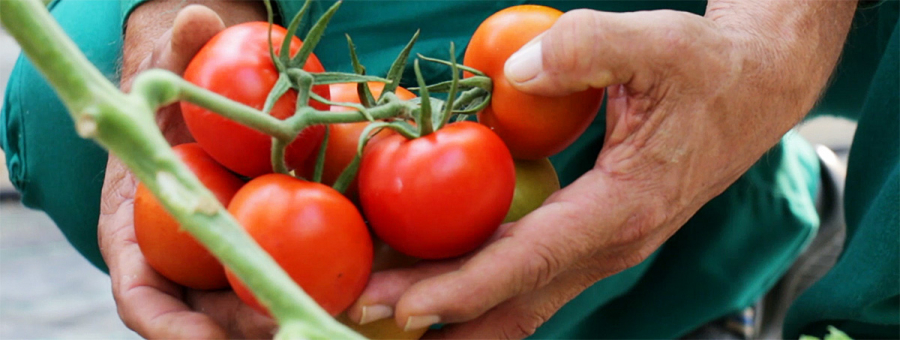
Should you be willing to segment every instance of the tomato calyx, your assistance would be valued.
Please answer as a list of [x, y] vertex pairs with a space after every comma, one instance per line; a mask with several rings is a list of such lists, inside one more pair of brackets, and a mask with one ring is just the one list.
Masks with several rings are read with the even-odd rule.
[[[459, 77], [460, 67], [455, 58], [455, 45], [450, 43], [450, 61], [428, 58], [420, 55], [414, 62], [414, 69], [419, 87], [420, 97], [407, 102], [418, 105], [412, 106], [408, 116], [400, 115], [390, 120], [370, 123], [362, 132], [358, 143], [356, 155], [337, 179], [333, 188], [343, 193], [356, 176], [359, 169], [364, 148], [374, 135], [384, 129], [391, 129], [407, 139], [422, 138], [446, 126], [454, 115], [462, 119], [468, 114], [476, 112], [489, 103], [490, 93], [490, 80], [478, 71], [470, 68], [466, 68], [479, 74], [463, 85]], [[433, 87], [426, 85], [420, 66], [419, 59], [451, 66], [452, 79]], [[399, 82], [405, 57], [416, 38], [415, 35], [413, 39], [392, 67], [389, 76], [393, 81], [385, 85], [385, 89], [378, 101], [378, 105], [386, 98], [396, 97], [393, 91], [397, 87], [387, 88], [392, 84]], [[364, 69], [357, 61], [352, 41], [347, 37], [356, 72], [364, 73]], [[360, 102], [366, 102], [365, 96], [371, 95], [367, 84], [360, 83], [358, 87]], [[435, 89], [439, 92], [447, 91], [448, 95], [446, 101], [431, 97], [429, 89]], [[366, 104], [346, 105], [355, 108]]]
[[[457, 64], [455, 57], [455, 47], [451, 42], [450, 51], [450, 61], [425, 57], [421, 55], [413, 62], [421, 97], [402, 102], [395, 93], [397, 89], [410, 52], [419, 35], [417, 31], [395, 60], [387, 73], [387, 82], [376, 100], [367, 82], [357, 82], [357, 93], [360, 103], [350, 103], [316, 99], [333, 106], [340, 106], [357, 110], [343, 113], [330, 113], [329, 123], [357, 122], [360, 116], [371, 122], [363, 131], [358, 142], [356, 155], [335, 182], [333, 188], [342, 193], [347, 189], [356, 176], [364, 147], [372, 137], [383, 129], [390, 129], [408, 139], [419, 138], [430, 134], [446, 125], [455, 114], [461, 117], [478, 111], [489, 102], [491, 81], [479, 71]], [[450, 66], [452, 70], [452, 79], [434, 87], [426, 85], [419, 64], [419, 59]], [[365, 76], [365, 67], [360, 63], [352, 39], [347, 35], [348, 46], [354, 71], [361, 76]], [[399, 105], [401, 109], [393, 117], [381, 118], [380, 111], [392, 103]], [[319, 166], [324, 163], [325, 149], [320, 149], [313, 178], [319, 179]], [[429, 89], [434, 89], [438, 92], [448, 92], [447, 101], [430, 98]], [[460, 68], [478, 75], [464, 80], [459, 76]], [[357, 120], [343, 120], [352, 117]], [[345, 115], [340, 118], [336, 115]]]
[[[419, 54], [414, 66], [417, 80], [419, 87], [410, 89], [420, 91], [421, 101], [421, 115], [417, 117], [419, 137], [427, 135], [445, 126], [455, 114], [458, 120], [466, 119], [466, 115], [476, 113], [488, 105], [490, 101], [492, 85], [492, 80], [480, 71], [457, 63], [455, 50], [455, 46], [451, 41], [450, 48], [450, 61], [426, 57]], [[451, 68], [452, 80], [430, 85], [426, 85], [418, 63], [419, 59], [448, 66]], [[430, 96], [430, 92], [443, 92], [448, 94], [446, 101], [439, 101], [433, 105]], [[459, 76], [460, 69], [474, 75], [461, 80]], [[437, 111], [435, 115], [432, 111]]]

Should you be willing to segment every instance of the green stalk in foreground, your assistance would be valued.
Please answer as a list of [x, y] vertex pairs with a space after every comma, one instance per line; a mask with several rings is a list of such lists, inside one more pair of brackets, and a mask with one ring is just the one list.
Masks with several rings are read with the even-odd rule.
[[[151, 87], [126, 96], [97, 71], [51, 17], [40, 0], [2, 0], [0, 4], [0, 21], [9, 33], [18, 41], [24, 52], [57, 92], [69, 111], [80, 136], [94, 140], [122, 160], [143, 183], [155, 194], [170, 213], [181, 222], [183, 227], [202, 243], [243, 281], [269, 310], [281, 327], [278, 338], [306, 338], [353, 339], [362, 337], [339, 323], [323, 310], [253, 241], [210, 193], [174, 154], [157, 127], [154, 118], [160, 98], [184, 97], [184, 87]], [[223, 104], [236, 112], [246, 109], [239, 104]]]

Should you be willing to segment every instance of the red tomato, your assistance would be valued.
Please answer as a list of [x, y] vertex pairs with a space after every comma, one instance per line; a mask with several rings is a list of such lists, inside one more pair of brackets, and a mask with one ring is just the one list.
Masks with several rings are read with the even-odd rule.
[[[283, 174], [268, 174], [250, 181], [236, 194], [229, 206], [229, 211], [253, 238], [294, 280], [298, 285], [327, 311], [333, 315], [337, 315], [352, 304], [361, 293], [367, 282], [371, 270], [373, 258], [373, 245], [365, 223], [357, 209], [349, 200], [333, 189], [321, 184], [304, 181]], [[261, 312], [266, 313], [249, 291], [231, 272], [227, 272], [228, 279], [238, 296], [246, 303]]]
[[480, 25], [471, 38], [464, 57], [464, 64], [483, 72], [493, 80], [492, 99], [490, 105], [477, 115], [479, 122], [489, 126], [502, 138], [516, 159], [541, 159], [557, 153], [569, 146], [586, 130], [597, 114], [603, 99], [603, 89], [590, 89], [564, 96], [550, 97], [527, 94], [513, 88], [504, 75], [504, 64], [511, 55], [535, 37], [550, 28], [563, 13], [553, 8], [535, 5], [521, 5], [502, 10], [489, 17]]
[[[135, 195], [134, 210], [134, 225], [137, 242], [149, 265], [162, 275], [174, 282], [187, 287], [197, 289], [216, 289], [228, 287], [223, 267], [218, 260], [188, 233], [180, 228], [179, 224], [164, 208], [147, 188], [143, 184], [139, 184]], [[196, 143], [178, 145], [173, 149], [177, 155], [222, 204], [227, 206], [231, 199], [244, 183], [239, 178], [217, 163]]]
[[[351, 163], [357, 152], [358, 139], [370, 122], [360, 122], [357, 123], [333, 124], [329, 126], [330, 131], [327, 145], [322, 177], [322, 183], [332, 186], [346, 167]], [[330, 86], [331, 100], [339, 102], [361, 103], [357, 91], [357, 84], [353, 83], [335, 84]], [[358, 202], [357, 182], [355, 179], [346, 190], [345, 195], [354, 202]], [[306, 178], [311, 178], [314, 173], [316, 158], [311, 156], [306, 165], [303, 173]], [[384, 83], [370, 81], [369, 86], [373, 96], [377, 99], [384, 87]], [[414, 94], [403, 88], [398, 87], [395, 92], [400, 100], [409, 100], [415, 98]], [[340, 106], [332, 106], [330, 111], [352, 111], [353, 109]]]
[[[213, 37], [196, 55], [186, 69], [184, 78], [197, 85], [257, 109], [262, 109], [269, 93], [278, 78], [278, 73], [271, 60], [268, 48], [268, 22], [251, 22], [230, 27]], [[182, 102], [182, 111], [189, 130], [198, 143], [216, 160], [228, 168], [244, 176], [253, 177], [272, 172], [270, 157], [271, 137], [214, 113], [186, 102]], [[285, 156], [288, 166], [294, 168], [301, 166], [306, 159], [313, 154], [324, 133], [324, 126], [312, 126], [302, 131], [288, 147]], [[295, 90], [290, 90], [274, 105], [271, 115], [281, 120], [293, 115], [297, 96]], [[303, 69], [312, 72], [324, 72], [323, 66], [315, 56], [311, 54]], [[282, 27], [272, 26], [272, 39], [274, 46], [280, 47], [287, 31]], [[314, 92], [326, 98], [330, 98], [328, 85], [320, 85], [313, 88]], [[293, 56], [303, 44], [295, 36], [290, 46], [290, 52]], [[328, 109], [326, 105], [310, 100], [311, 105], [321, 110]]]
[[409, 140], [400, 135], [386, 136], [369, 145], [365, 151], [359, 174], [359, 184], [361, 204], [373, 230], [383, 241], [399, 251], [418, 258], [435, 259], [458, 256], [475, 249], [491, 236], [503, 219], [510, 206], [515, 186], [515, 172], [512, 157], [502, 141], [485, 126], [471, 122], [457, 122], [421, 138]]

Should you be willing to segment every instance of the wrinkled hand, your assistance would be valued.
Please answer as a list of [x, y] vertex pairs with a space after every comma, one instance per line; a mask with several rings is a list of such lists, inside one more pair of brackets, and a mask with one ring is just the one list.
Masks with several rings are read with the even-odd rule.
[[[182, 287], [164, 278], [148, 265], [136, 242], [133, 221], [133, 209], [136, 180], [127, 168], [115, 156], [110, 156], [101, 197], [101, 213], [98, 226], [99, 242], [104, 259], [109, 268], [113, 293], [120, 317], [128, 327], [147, 338], [218, 338], [235, 337], [264, 338], [271, 337], [275, 324], [273, 320], [254, 311], [241, 302], [232, 291], [198, 291]], [[181, 74], [197, 51], [214, 35], [225, 28], [225, 23], [214, 11], [202, 6], [189, 6], [177, 12], [175, 20], [155, 17], [154, 13], [176, 13], [169, 4], [161, 1], [144, 4], [136, 10], [129, 21], [129, 29], [140, 30], [139, 33], [126, 34], [126, 43], [122, 87], [126, 92], [133, 76], [145, 69], [162, 68]], [[158, 111], [157, 120], [161, 130], [172, 146], [192, 140], [176, 103]], [[142, 37], [155, 37], [156, 44], [135, 43]], [[166, 21], [170, 28], [163, 33], [153, 29], [165, 30]]]
[[583, 10], [566, 13], [553, 27], [510, 58], [505, 69], [507, 78], [521, 91], [560, 95], [593, 87], [608, 87], [606, 140], [593, 169], [548, 199], [544, 205], [514, 224], [503, 225], [490, 243], [468, 258], [420, 264], [415, 267], [374, 274], [367, 289], [348, 313], [352, 320], [367, 322], [393, 315], [399, 325], [418, 329], [438, 322], [451, 324], [427, 335], [433, 338], [521, 338], [530, 335], [563, 305], [598, 280], [641, 263], [684, 224], [701, 206], [726, 189], [812, 108], [836, 61], [853, 13], [853, 2], [761, 2], [736, 4], [711, 1], [706, 17], [671, 11], [661, 11], [615, 14]]

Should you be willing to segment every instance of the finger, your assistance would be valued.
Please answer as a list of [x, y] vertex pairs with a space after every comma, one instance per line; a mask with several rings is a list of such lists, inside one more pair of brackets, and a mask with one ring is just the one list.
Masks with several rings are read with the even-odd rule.
[[230, 338], [247, 338], [252, 339], [273, 338], [277, 325], [274, 319], [257, 312], [240, 300], [232, 290], [210, 291], [189, 290], [185, 298], [186, 302], [196, 311], [207, 315], [221, 325], [227, 325], [226, 330]]
[[223, 338], [226, 334], [213, 320], [201, 314], [192, 312], [180, 299], [181, 288], [162, 277], [147, 264], [136, 241], [133, 226], [133, 199], [135, 184], [134, 178], [116, 158], [111, 157], [107, 169], [102, 195], [101, 214], [98, 226], [98, 235], [102, 255], [109, 268], [113, 294], [118, 308], [118, 312], [126, 326], [145, 337], [154, 338]]
[[[179, 11], [173, 21], [173, 27], [167, 31], [157, 40], [157, 44], [149, 58], [143, 64], [141, 70], [148, 68], [162, 68], [178, 74], [182, 74], [192, 59], [205, 43], [226, 27], [218, 13], [206, 7], [199, 5], [189, 5]], [[157, 123], [164, 135], [171, 145], [176, 145], [194, 141], [181, 115], [180, 104], [176, 103], [159, 109], [156, 117]]]
[[179, 74], [183, 73], [193, 56], [214, 36], [225, 28], [225, 24], [217, 13], [207, 7], [199, 5], [190, 5], [180, 10], [174, 20], [173, 26], [167, 37], [163, 36], [160, 40], [160, 45], [154, 51], [152, 66], [169, 70]]
[[209, 316], [193, 311], [177, 297], [166, 293], [149, 279], [145, 285], [138, 283], [131, 285], [120, 294], [120, 298], [116, 299], [120, 316], [127, 326], [145, 338], [176, 339], [176, 338], [223, 339], [228, 337], [226, 332]]
[[419, 281], [458, 269], [462, 265], [458, 259], [438, 262], [424, 262], [408, 268], [396, 269], [373, 273], [364, 291], [357, 300], [346, 312], [351, 321], [361, 324], [366, 324], [393, 316], [394, 307], [399, 299], [408, 288]]
[[670, 18], [662, 12], [648, 12], [637, 15], [630, 13], [611, 13], [589, 10], [575, 10], [563, 14], [550, 29], [524, 46], [507, 60], [504, 73], [513, 86], [524, 92], [547, 95], [564, 95], [592, 88], [603, 88], [611, 85], [632, 82], [637, 75], [640, 82], [649, 83], [653, 75], [641, 72], [647, 68], [647, 62], [661, 60], [660, 53], [672, 53], [673, 41], [681, 37], [674, 31], [660, 25], [673, 25]]
[[422, 338], [427, 339], [519, 339], [531, 336], [563, 306], [595, 283], [615, 273], [604, 270], [602, 264], [613, 258], [621, 257], [629, 253], [652, 253], [672, 234], [666, 230], [654, 231], [646, 243], [628, 245], [604, 253], [582, 262], [556, 277], [551, 283], [539, 289], [513, 298], [504, 302], [475, 319], [467, 322], [446, 325], [439, 330], [430, 331]]
[[522, 339], [530, 336], [566, 303], [603, 277], [588, 270], [571, 270], [561, 274], [550, 284], [542, 288], [507, 301], [474, 320], [463, 323], [446, 325], [439, 330], [431, 330], [422, 339]]
[[[619, 189], [618, 184], [628, 188], [628, 184], [611, 181], [604, 172], [594, 170], [587, 173], [574, 183], [550, 198], [546, 204], [511, 226], [504, 236], [477, 253], [458, 270], [422, 281], [412, 286], [401, 298], [397, 305], [395, 317], [400, 324], [406, 324], [407, 328], [421, 328], [437, 322], [459, 322], [472, 320], [507, 299], [545, 286], [558, 274], [584, 259], [594, 257], [599, 249], [629, 246], [640, 241], [650, 233], [648, 227], [658, 225], [657, 221], [649, 220], [642, 209], [630, 209], [626, 204], [632, 204], [631, 191]], [[604, 265], [604, 271], [611, 273], [623, 270], [642, 261], [645, 254], [630, 253], [626, 257], [614, 259]], [[652, 205], [654, 199], [644, 200]], [[647, 207], [648, 212], [658, 209]]]
[[[399, 299], [408, 288], [419, 281], [458, 269], [470, 256], [450, 260], [421, 262], [398, 252], [381, 241], [376, 239], [376, 264], [373, 268], [373, 273], [363, 292], [354, 304], [346, 310], [346, 314], [349, 319], [362, 325], [393, 316], [394, 307]], [[497, 232], [485, 243], [489, 243], [504, 233], [512, 224], [508, 223], [499, 227]], [[385, 267], [379, 270], [375, 267]]]

